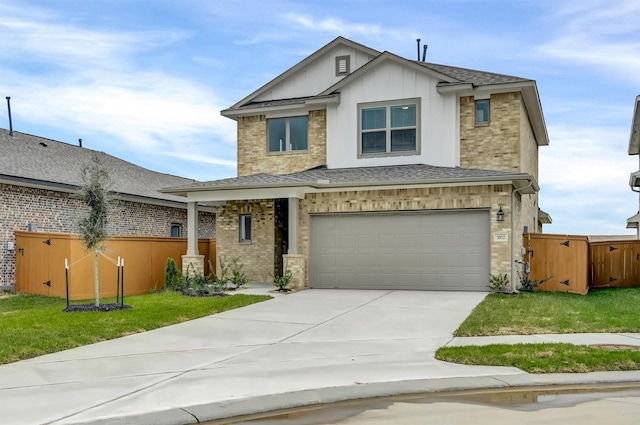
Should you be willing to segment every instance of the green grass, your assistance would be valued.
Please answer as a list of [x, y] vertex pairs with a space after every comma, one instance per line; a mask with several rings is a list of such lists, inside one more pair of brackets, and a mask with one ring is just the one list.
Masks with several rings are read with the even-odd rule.
[[[163, 292], [154, 294], [126, 297], [125, 302], [131, 309], [106, 312], [63, 312], [67, 302], [63, 299], [32, 295], [18, 295], [0, 299], [0, 364], [4, 364], [93, 343], [149, 330], [194, 319], [270, 299], [270, 296], [265, 296], [238, 294], [226, 297], [209, 297], [205, 298], [187, 297], [175, 292]], [[103, 304], [114, 300], [103, 300]]]
[[436, 351], [436, 358], [443, 361], [468, 365], [505, 366], [515, 367], [530, 373], [580, 373], [600, 371], [624, 371], [640, 369], [640, 351], [625, 349], [610, 349], [568, 344], [542, 343], [544, 344], [498, 344], [483, 346], [443, 347]]
[[514, 335], [560, 333], [640, 332], [640, 289], [635, 288], [591, 290], [587, 295], [537, 291], [532, 293], [524, 292], [517, 295], [490, 294], [476, 307], [472, 313], [455, 332], [454, 336], [500, 335]]
[[[636, 288], [591, 290], [586, 296], [563, 293], [539, 291], [514, 295], [491, 294], [485, 298], [455, 332], [454, 336], [517, 335], [559, 333], [569, 333], [640, 332], [640, 289]], [[629, 349], [611, 349], [568, 344], [546, 344], [520, 344], [512, 345], [498, 344], [482, 346], [444, 347], [437, 351], [436, 358], [445, 361], [470, 365], [505, 366], [516, 367], [531, 373], [568, 373], [601, 371], [640, 370], [640, 351]]]

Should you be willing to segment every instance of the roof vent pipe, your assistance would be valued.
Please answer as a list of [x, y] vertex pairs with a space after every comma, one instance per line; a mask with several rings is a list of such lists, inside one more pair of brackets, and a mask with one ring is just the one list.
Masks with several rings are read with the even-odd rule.
[[8, 107], [9, 127], [10, 127], [9, 135], [11, 136], [15, 135], [13, 134], [12, 121], [10, 103], [10, 96], [6, 96], [7, 103]]
[[79, 138], [78, 141], [79, 147], [83, 148], [81, 147], [83, 147], [82, 142], [82, 138]]
[[416, 39], [417, 43], [417, 60], [420, 61], [420, 45], [421, 39], [417, 38], [419, 39]]
[[422, 63], [423, 62], [425, 62], [427, 50], [428, 49], [428, 45], [426, 43], [423, 47]]

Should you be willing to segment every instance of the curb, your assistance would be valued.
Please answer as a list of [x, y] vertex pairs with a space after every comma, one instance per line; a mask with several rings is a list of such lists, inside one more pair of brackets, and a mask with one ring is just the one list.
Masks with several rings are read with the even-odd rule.
[[576, 386], [640, 386], [640, 371], [617, 371], [615, 372], [595, 372], [583, 374], [550, 374], [538, 375], [526, 374], [482, 376], [416, 380], [362, 384], [306, 390], [288, 393], [259, 396], [244, 399], [223, 401], [134, 415], [128, 415], [78, 422], [68, 419], [60, 423], [79, 425], [122, 425], [134, 423], [138, 425], [184, 425], [251, 415], [258, 415], [283, 410], [361, 399], [407, 395], [494, 389]]

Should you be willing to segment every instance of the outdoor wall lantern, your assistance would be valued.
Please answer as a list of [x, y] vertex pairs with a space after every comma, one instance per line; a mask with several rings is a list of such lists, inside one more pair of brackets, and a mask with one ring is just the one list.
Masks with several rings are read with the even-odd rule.
[[496, 219], [499, 223], [500, 222], [504, 221], [504, 218], [505, 214], [502, 208], [501, 203], [499, 206], [499, 209], [496, 214]]

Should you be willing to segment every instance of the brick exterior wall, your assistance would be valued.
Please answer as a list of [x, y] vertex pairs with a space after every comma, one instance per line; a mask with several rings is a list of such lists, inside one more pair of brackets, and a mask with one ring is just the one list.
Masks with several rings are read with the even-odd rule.
[[[78, 221], [89, 211], [79, 200], [73, 198], [72, 194], [50, 190], [31, 188], [4, 184], [0, 184], [0, 245], [0, 286], [15, 286], [15, 251], [7, 250], [7, 243], [15, 240], [14, 231], [19, 230], [27, 230], [27, 223], [34, 223], [40, 232], [78, 233]], [[168, 207], [127, 201], [117, 200], [112, 207], [109, 217], [108, 231], [111, 236], [170, 236], [171, 224], [181, 224], [183, 236], [186, 236], [186, 228], [187, 224], [186, 209]], [[215, 213], [199, 212], [199, 238], [211, 238], [215, 236]]]
[[[274, 275], [275, 235], [275, 206], [273, 200], [256, 200], [247, 202], [239, 201], [229, 201], [223, 206], [218, 207], [216, 215], [216, 255], [225, 262], [229, 263], [233, 257], [239, 257], [244, 266], [243, 271], [253, 282], [271, 282], [269, 274]], [[240, 242], [239, 214], [251, 214], [252, 238], [251, 242]], [[216, 274], [220, 274], [220, 261], [217, 261]]]
[[[303, 285], [308, 287], [309, 238], [310, 214], [332, 212], [351, 212], [407, 210], [486, 208], [490, 209], [491, 225], [491, 273], [512, 273], [512, 264], [510, 219], [500, 222], [495, 221], [495, 213], [501, 204], [507, 218], [511, 213], [511, 192], [510, 185], [490, 186], [445, 187], [440, 188], [406, 189], [356, 191], [308, 194], [299, 204], [299, 245], [301, 257], [295, 259], [296, 273], [304, 275]], [[230, 261], [233, 256], [238, 256], [244, 264], [246, 273], [254, 282], [271, 282], [269, 273], [273, 274], [274, 260], [274, 208], [272, 199], [248, 202], [232, 201], [217, 209], [217, 254]], [[248, 243], [239, 241], [239, 214], [252, 214], [252, 242]], [[494, 233], [505, 233], [509, 236], [507, 242], [493, 242]], [[291, 262], [290, 256], [285, 255], [285, 262]]]
[[264, 115], [238, 118], [237, 125], [238, 157], [238, 177], [260, 173], [283, 174], [306, 170], [318, 166], [326, 164], [326, 110], [321, 110], [309, 111], [308, 128], [308, 150], [280, 153], [267, 153], [267, 120]]

